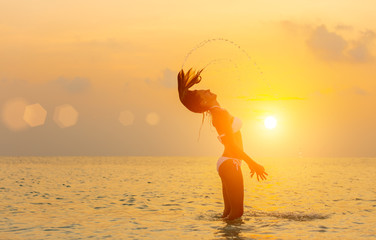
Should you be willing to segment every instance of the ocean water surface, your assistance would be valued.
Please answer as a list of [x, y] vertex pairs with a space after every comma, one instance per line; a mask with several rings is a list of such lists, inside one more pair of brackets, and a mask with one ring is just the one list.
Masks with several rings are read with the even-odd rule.
[[242, 167], [245, 184], [245, 214], [241, 219], [230, 222], [223, 221], [220, 217], [223, 207], [220, 179], [216, 171], [216, 158], [172, 157], [0, 157], [0, 239], [184, 239], [376, 239], [376, 159], [369, 158], [271, 159], [257, 159], [266, 169], [269, 174], [268, 180], [261, 182], [249, 178], [249, 170], [244, 163]]

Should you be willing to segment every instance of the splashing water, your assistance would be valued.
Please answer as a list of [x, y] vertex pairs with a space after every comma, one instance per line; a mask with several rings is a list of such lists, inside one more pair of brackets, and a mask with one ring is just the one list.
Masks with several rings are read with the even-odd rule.
[[216, 64], [222, 62], [228, 62], [232, 64], [235, 68], [236, 70], [238, 67], [239, 66], [230, 59], [226, 58], [217, 58], [219, 59], [215, 59], [211, 61], [202, 68], [205, 69], [209, 66], [213, 64]]
[[[256, 69], [257, 73], [261, 76], [261, 80], [268, 88], [270, 92], [274, 92], [273, 89], [270, 84], [265, 78], [262, 70], [260, 67], [242, 47], [233, 41], [223, 38], [212, 38], [201, 42], [188, 52], [184, 59], [181, 69], [184, 69], [184, 67], [188, 59], [194, 52], [210, 43], [219, 42], [223, 42], [227, 44], [229, 44], [234, 47], [242, 53], [247, 59], [250, 63], [251, 67]], [[212, 60], [203, 67], [204, 70], [208, 67], [214, 64], [227, 61], [233, 65], [236, 71], [240, 70], [239, 69], [238, 66], [232, 59], [228, 58], [220, 58]]]
[[244, 215], [245, 220], [246, 219], [254, 217], [264, 217], [266, 216], [273, 217], [281, 219], [284, 219], [296, 221], [311, 221], [319, 219], [328, 219], [330, 216], [330, 214], [326, 214], [311, 212], [303, 212], [299, 211], [293, 212], [284, 212], [272, 211], [268, 212], [268, 211], [253, 210], [248, 212]]
[[[255, 218], [272, 217], [279, 219], [284, 219], [301, 222], [304, 221], [311, 221], [330, 218], [330, 214], [317, 213], [313, 212], [294, 211], [286, 212], [272, 211], [268, 211], [256, 210], [252, 209], [245, 212], [242, 218], [237, 219], [237, 220], [241, 220], [248, 221]], [[221, 215], [221, 214], [209, 212], [210, 213], [203, 213], [199, 215], [198, 214], [197, 220], [215, 221], [222, 220]], [[234, 221], [233, 219], [232, 221], [228, 221], [233, 223]]]
[[[200, 43], [194, 48], [189, 51], [185, 58], [181, 67], [181, 69], [183, 69], [186, 62], [190, 55], [198, 49], [210, 43], [218, 41], [222, 41], [226, 43], [228, 43], [232, 45], [241, 51], [250, 61], [252, 60], [249, 54], [237, 44], [234, 42], [230, 40], [222, 38], [213, 38], [211, 39], [210, 39], [203, 41]], [[257, 67], [257, 65], [254, 61], [254, 65], [256, 65]]]

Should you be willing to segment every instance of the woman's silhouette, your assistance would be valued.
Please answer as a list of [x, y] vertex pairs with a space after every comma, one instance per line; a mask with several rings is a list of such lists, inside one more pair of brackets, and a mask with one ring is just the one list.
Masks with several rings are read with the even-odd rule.
[[188, 89], [201, 81], [201, 71], [196, 72], [191, 69], [185, 73], [182, 69], [178, 75], [178, 88], [180, 100], [186, 108], [195, 113], [202, 113], [209, 112], [212, 117], [212, 125], [216, 128], [220, 142], [224, 145], [224, 151], [222, 155], [218, 160], [217, 165], [217, 170], [222, 182], [222, 186], [224, 205], [224, 209], [222, 217], [227, 220], [232, 220], [241, 217], [243, 213], [244, 190], [242, 173], [240, 168], [242, 159], [246, 162], [251, 171], [251, 177], [256, 173], [258, 180], [265, 180], [267, 174], [262, 166], [257, 163], [253, 160], [244, 152], [240, 130], [242, 123], [239, 118], [231, 116], [223, 107], [222, 109], [217, 101], [217, 96], [209, 90], [196, 90], [192, 91]]

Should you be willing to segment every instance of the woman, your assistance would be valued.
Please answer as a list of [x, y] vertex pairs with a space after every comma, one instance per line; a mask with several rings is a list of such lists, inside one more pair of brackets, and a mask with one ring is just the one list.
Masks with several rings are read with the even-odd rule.
[[251, 178], [256, 173], [258, 180], [265, 180], [267, 174], [262, 166], [258, 164], [253, 160], [244, 152], [240, 130], [242, 123], [239, 119], [230, 115], [225, 109], [221, 108], [216, 99], [217, 96], [209, 90], [196, 90], [192, 91], [188, 89], [201, 81], [201, 71], [196, 72], [191, 69], [185, 73], [182, 69], [178, 75], [178, 88], [180, 100], [186, 108], [195, 113], [202, 113], [209, 112], [212, 117], [212, 125], [216, 128], [220, 142], [224, 145], [224, 151], [222, 155], [218, 160], [217, 165], [217, 170], [222, 182], [222, 188], [224, 203], [224, 209], [222, 217], [227, 220], [232, 220], [241, 217], [243, 213], [244, 190], [242, 173], [240, 168], [242, 159], [246, 162], [251, 171]]

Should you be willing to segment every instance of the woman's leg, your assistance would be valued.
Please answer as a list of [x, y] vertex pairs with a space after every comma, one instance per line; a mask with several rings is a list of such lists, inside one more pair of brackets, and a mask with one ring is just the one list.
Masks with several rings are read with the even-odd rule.
[[225, 186], [224, 180], [221, 177], [222, 185], [222, 189], [224, 204], [224, 209], [223, 213], [221, 217], [224, 218], [228, 216], [230, 212], [231, 208], [230, 201], [229, 203], [229, 198], [227, 194], [227, 190]]
[[[243, 183], [243, 179], [241, 169], [236, 167], [231, 160], [227, 160], [220, 166], [219, 171], [225, 191], [224, 196], [226, 196], [228, 200], [230, 207], [230, 211], [228, 215], [227, 214], [227, 219], [232, 220], [241, 217], [243, 214], [244, 188]], [[225, 199], [225, 205], [226, 201]], [[226, 204], [225, 208], [226, 209]]]

